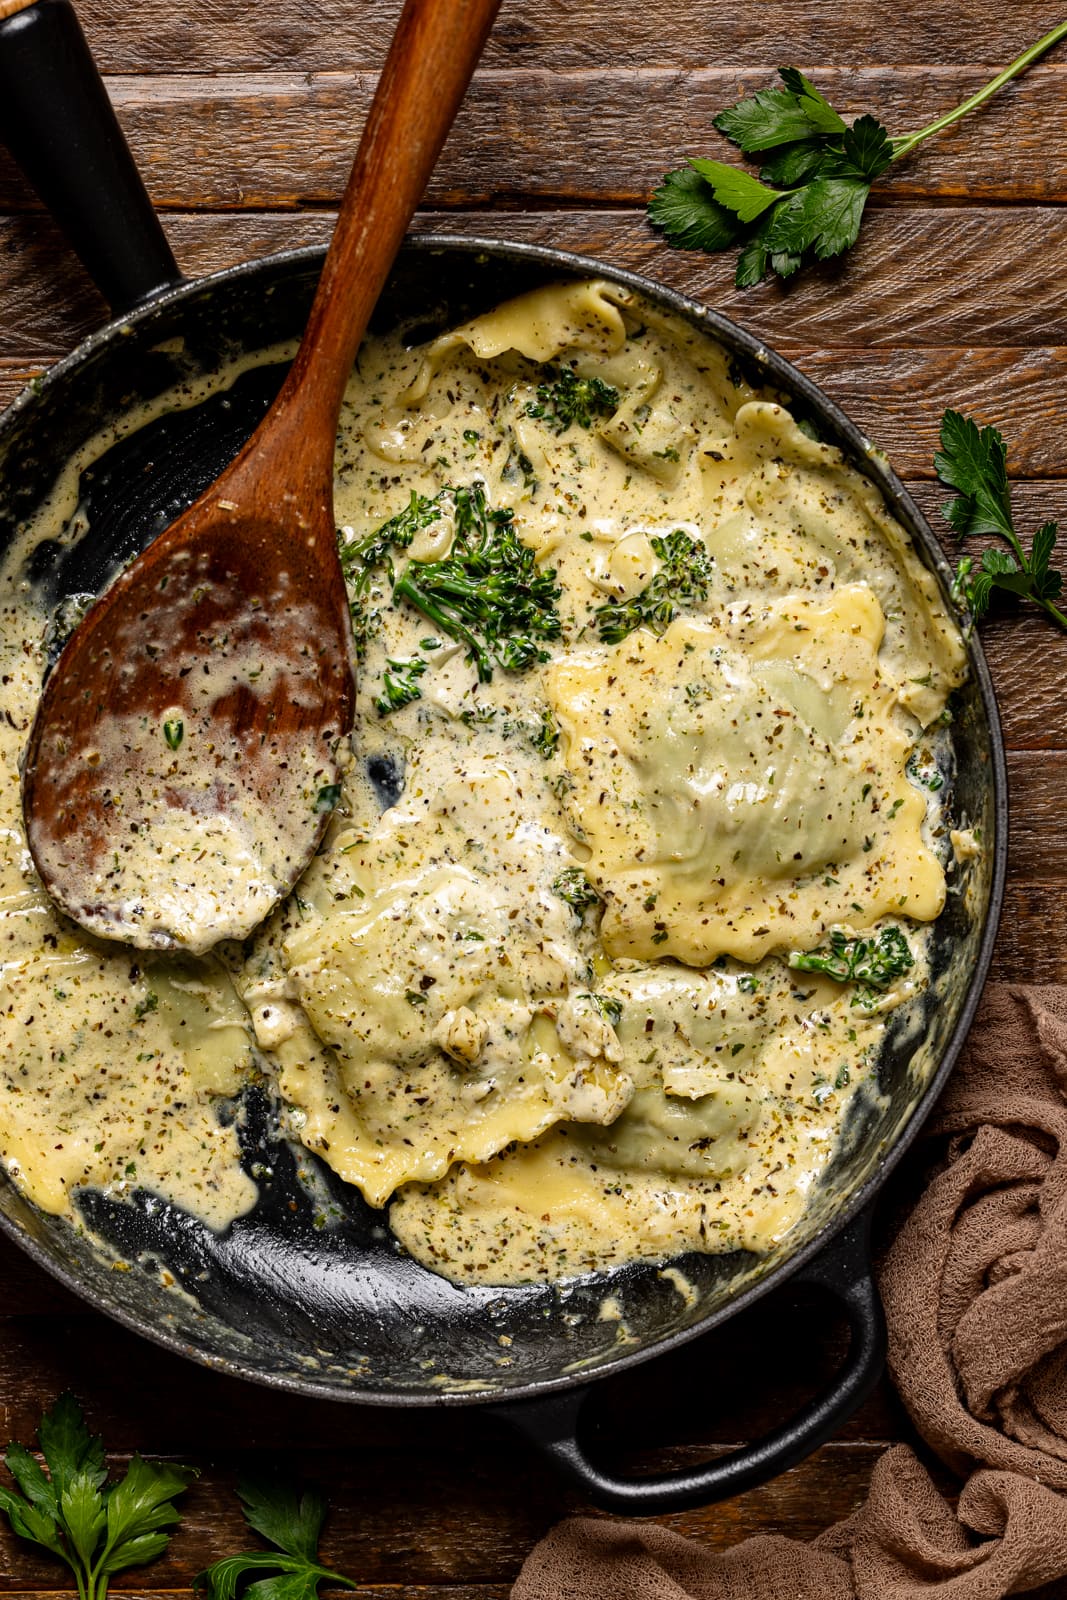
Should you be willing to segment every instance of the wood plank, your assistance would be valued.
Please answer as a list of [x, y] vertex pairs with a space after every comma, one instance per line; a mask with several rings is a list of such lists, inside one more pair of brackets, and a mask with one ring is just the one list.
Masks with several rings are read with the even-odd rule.
[[[1067, 791], [1067, 757], [1060, 750], [1046, 748], [1038, 752], [1009, 752], [1010, 822], [1009, 874], [1015, 885], [1061, 883], [1067, 878], [1067, 831], [1064, 827], [1064, 796]], [[1059, 731], [1061, 741], [1067, 742], [1067, 721], [1062, 710], [1067, 693], [1067, 641], [1060, 641], [1063, 648], [1064, 671], [1052, 672], [1054, 693], [1048, 710], [1061, 724]]]
[[[696, 153], [731, 159], [731, 147], [712, 133], [713, 117], [741, 93], [764, 85], [766, 75], [717, 68], [647, 68], [638, 72], [597, 69], [486, 69], [477, 74], [430, 183], [429, 200], [449, 206], [497, 203], [503, 195], [527, 204], [644, 201], [665, 170]], [[375, 80], [372, 74], [331, 72], [113, 77], [108, 90], [157, 207], [287, 208], [335, 204], [344, 185]], [[965, 124], [952, 128], [880, 179], [879, 192], [896, 201], [930, 196], [1005, 201], [1067, 199], [1067, 65], [1036, 67]], [[938, 116], [981, 85], [986, 75], [970, 69], [890, 67], [816, 72], [818, 83], [845, 115], [873, 111], [897, 134]], [[27, 206], [27, 190], [6, 159], [0, 166], [0, 210]]]
[[798, 348], [782, 341], [777, 348], [812, 378], [889, 458], [902, 477], [934, 477], [932, 464], [943, 412], [951, 406], [1001, 428], [1009, 442], [1012, 473], [1021, 476], [1057, 478], [1067, 477], [1067, 459], [1063, 455], [1064, 396], [1067, 391], [1067, 347], [1018, 349], [965, 349], [842, 351]]
[[[203, 1416], [215, 1417], [221, 1439], [241, 1439], [248, 1449], [285, 1444], [304, 1449], [374, 1449], [385, 1437], [394, 1449], [412, 1448], [423, 1438], [437, 1447], [459, 1436], [480, 1449], [500, 1429], [489, 1408], [394, 1410], [308, 1399], [250, 1385], [170, 1355], [73, 1300], [49, 1303], [46, 1278], [42, 1311], [0, 1317], [0, 1437], [30, 1441], [42, 1411], [67, 1384], [91, 1407], [93, 1424], [112, 1449], [152, 1448], [176, 1456], [203, 1449]], [[766, 1301], [733, 1316], [725, 1325], [623, 1373], [602, 1377], [589, 1388], [588, 1423], [612, 1451], [730, 1446], [765, 1432], [831, 1380], [848, 1343], [837, 1308], [816, 1292], [785, 1286]], [[887, 1385], [850, 1420], [839, 1436], [854, 1441], [888, 1440], [905, 1428], [903, 1414]], [[730, 1386], [705, 1382], [708, 1371], [732, 1373]], [[20, 1257], [12, 1241], [4, 1240], [0, 1262]], [[150, 1434], [141, 1396], [153, 1391]], [[783, 1319], [794, 1329], [787, 1349], [780, 1348]]]
[[[697, 0], [636, 6], [627, 0], [505, 0], [485, 53], [487, 64], [523, 63], [557, 70], [597, 64], [609, 53], [617, 66], [702, 66], [712, 52], [719, 66], [764, 66], [770, 73], [781, 63], [870, 66], [885, 62], [957, 65], [962, 58], [991, 62], [994, 72], [1047, 30], [1051, 15], [1047, 0], [1016, 0], [992, 22], [982, 0], [954, 0], [954, 4], [899, 7], [890, 16], [881, 0], [856, 0], [845, 8], [816, 0], [761, 0], [757, 27], [746, 7], [717, 10], [710, 32], [708, 8]], [[379, 70], [400, 0], [322, 0], [313, 7], [295, 0], [273, 6], [260, 3], [242, 8], [239, 25], [229, 7], [201, 4], [179, 11], [164, 0], [145, 0], [133, 9], [123, 0], [83, 0], [78, 13], [102, 69], [113, 73], [265, 69], [273, 66], [308, 71], [338, 67]]]
[[[1010, 468], [1014, 476], [1056, 479], [1067, 478], [1067, 461], [1061, 447], [1067, 379], [1067, 346], [1021, 349], [856, 350], [844, 351], [796, 347], [782, 342], [777, 348], [815, 381], [887, 455], [903, 478], [932, 478], [941, 416], [947, 407], [955, 407], [1002, 428], [1010, 444]], [[0, 405], [8, 404], [46, 363], [38, 358], [23, 359], [0, 359]], [[1055, 515], [1060, 490], [1050, 485], [1048, 515]]]
[[4, 1347], [3, 1328], [7, 1317], [64, 1315], [93, 1315], [89, 1308], [25, 1255], [5, 1235], [0, 1235], [0, 1281], [3, 1285], [3, 1316], [0, 1320], [0, 1361]]
[[[366, 1451], [296, 1453], [285, 1468], [327, 1487], [333, 1508], [321, 1550], [326, 1563], [364, 1585], [499, 1584], [512, 1581], [530, 1548], [562, 1514], [593, 1509], [558, 1482], [535, 1456], [499, 1442], [481, 1454], [417, 1447], [401, 1453], [384, 1446]], [[884, 1447], [876, 1444], [826, 1446], [806, 1463], [765, 1486], [724, 1503], [654, 1520], [711, 1548], [725, 1548], [768, 1527], [787, 1528], [794, 1537], [809, 1538], [856, 1508], [865, 1496], [871, 1468]], [[210, 1442], [211, 1460], [184, 1499], [185, 1517], [169, 1551], [148, 1573], [156, 1592], [187, 1586], [202, 1565], [259, 1542], [249, 1536], [232, 1489], [236, 1472], [259, 1459], [219, 1452]], [[0, 1530], [0, 1593], [56, 1589], [63, 1581], [53, 1559], [16, 1544], [6, 1529]], [[144, 1573], [134, 1570], [116, 1576], [113, 1591], [144, 1593]], [[661, 1461], [664, 1468], [692, 1464], [692, 1453], [677, 1452]]]
[[[1067, 748], [1067, 639], [1055, 624], [1026, 607], [1016, 607], [1009, 601], [1004, 610], [982, 622], [980, 635], [992, 672], [1006, 743], [1012, 751], [1061, 751]], [[1048, 826], [1062, 829], [1062, 820], [1057, 824], [1051, 815]], [[1018, 815], [1020, 801], [1013, 795], [1013, 804]]]
[[1009, 879], [993, 965], [994, 976], [1005, 982], [1067, 984], [1067, 939], [1064, 934], [1064, 891], [1062, 883], [1054, 881], [1021, 882]]
[[[933, 207], [907, 206], [870, 212], [860, 244], [840, 262], [811, 270], [787, 284], [774, 280], [747, 292], [733, 288], [735, 257], [669, 250], [639, 211], [422, 212], [415, 229], [550, 245], [649, 275], [757, 329], [768, 341], [835, 347], [1017, 346], [1067, 344], [1067, 275], [1049, 271], [1049, 262], [1067, 258], [1067, 211], [1055, 208]], [[58, 357], [105, 319], [106, 310], [53, 227], [41, 214], [0, 217], [0, 356], [31, 354], [41, 360]], [[193, 277], [287, 248], [326, 243], [333, 225], [330, 213], [217, 215], [181, 212], [167, 217], [165, 225], [183, 269]]]

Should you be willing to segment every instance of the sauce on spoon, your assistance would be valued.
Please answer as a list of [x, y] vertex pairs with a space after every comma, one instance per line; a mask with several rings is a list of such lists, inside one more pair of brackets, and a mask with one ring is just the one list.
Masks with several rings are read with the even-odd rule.
[[337, 557], [332, 495], [334, 442], [343, 390], [373, 307], [469, 82], [500, 0], [407, 0], [374, 98], [300, 350], [276, 403], [236, 460], [204, 495], [119, 576], [72, 635], [45, 687], [23, 763], [23, 805], [30, 848], [44, 885], [60, 907], [89, 931], [146, 948], [208, 949], [222, 937], [244, 937], [288, 893], [314, 853], [335, 798], [340, 742], [351, 727], [354, 695], [348, 606]]

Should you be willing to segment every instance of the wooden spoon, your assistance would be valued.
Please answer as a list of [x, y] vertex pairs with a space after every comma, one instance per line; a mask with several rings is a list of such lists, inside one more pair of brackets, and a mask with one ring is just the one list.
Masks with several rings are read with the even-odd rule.
[[46, 683], [26, 752], [21, 789], [29, 846], [43, 883], [63, 911], [94, 933], [145, 948], [205, 950], [223, 937], [245, 937], [304, 872], [326, 825], [340, 775], [339, 745], [352, 726], [354, 698], [350, 617], [338, 560], [332, 501], [335, 438], [343, 393], [368, 320], [467, 86], [500, 0], [406, 0], [359, 147], [301, 346], [274, 406], [235, 461], [205, 494], [116, 579], [73, 634]]

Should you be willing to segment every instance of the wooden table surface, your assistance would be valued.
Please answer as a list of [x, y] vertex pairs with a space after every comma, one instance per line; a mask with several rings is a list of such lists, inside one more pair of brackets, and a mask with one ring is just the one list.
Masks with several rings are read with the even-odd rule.
[[[992, 104], [891, 171], [872, 200], [860, 245], [842, 262], [743, 294], [732, 288], [733, 259], [670, 252], [645, 224], [642, 205], [661, 174], [688, 154], [725, 154], [710, 125], [718, 109], [769, 82], [777, 64], [800, 64], [846, 115], [872, 110], [897, 133], [922, 125], [956, 103], [1061, 18], [1057, 0], [1017, 0], [995, 9], [973, 0], [725, 0], [505, 0], [484, 60], [438, 169], [416, 227], [549, 243], [642, 271], [726, 311], [797, 362], [886, 450], [942, 532], [931, 463], [941, 411], [950, 404], [1001, 426], [1009, 440], [1016, 505], [1026, 528], [1067, 511], [1067, 51], [1033, 70]], [[71, 1386], [119, 1461], [134, 1450], [175, 1456], [202, 1469], [168, 1558], [115, 1584], [146, 1596], [187, 1589], [202, 1564], [245, 1545], [232, 1485], [238, 1468], [272, 1453], [328, 1489], [333, 1505], [325, 1554], [370, 1596], [503, 1597], [535, 1539], [579, 1501], [481, 1411], [384, 1413], [281, 1396], [180, 1363], [86, 1310], [5, 1243], [0, 1248], [0, 1437], [29, 1441], [43, 1404]], [[181, 265], [190, 276], [287, 246], [325, 240], [399, 0], [193, 0], [184, 8], [163, 0], [80, 0], [83, 23]], [[597, 1416], [620, 1461], [682, 1462], [750, 1436], [792, 1407], [832, 1366], [842, 1339], [820, 1303], [783, 1296], [716, 1335], [596, 1389]], [[984, 626], [1008, 740], [1012, 795], [1010, 885], [994, 971], [1003, 980], [1067, 981], [1067, 832], [1058, 820], [1067, 784], [1067, 636], [1022, 612]], [[0, 398], [3, 402], [104, 318], [104, 307], [15, 172], [0, 159]], [[761, 1530], [808, 1538], [862, 1501], [873, 1461], [909, 1427], [886, 1385], [832, 1443], [778, 1481], [728, 1502], [662, 1521], [720, 1547]], [[0, 1590], [42, 1593], [69, 1589], [63, 1567], [32, 1552], [0, 1533]]]

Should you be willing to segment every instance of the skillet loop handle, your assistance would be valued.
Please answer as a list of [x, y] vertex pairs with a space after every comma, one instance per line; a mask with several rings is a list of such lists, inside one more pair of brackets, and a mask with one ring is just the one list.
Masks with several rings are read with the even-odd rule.
[[811, 1284], [825, 1289], [839, 1302], [849, 1322], [850, 1344], [845, 1362], [826, 1387], [797, 1414], [765, 1437], [700, 1466], [637, 1479], [620, 1478], [589, 1456], [578, 1435], [587, 1388], [498, 1408], [500, 1414], [554, 1461], [561, 1473], [595, 1503], [611, 1511], [632, 1515], [656, 1515], [678, 1511], [744, 1492], [791, 1468], [825, 1442], [868, 1396], [883, 1372], [886, 1340], [884, 1318], [870, 1269], [870, 1214], [863, 1214], [790, 1280], [790, 1285]]
[[133, 160], [70, 0], [40, 0], [12, 9], [12, 0], [4, 0], [0, 9], [0, 137], [64, 233], [115, 314], [130, 311], [164, 287], [181, 281], [181, 274]]

